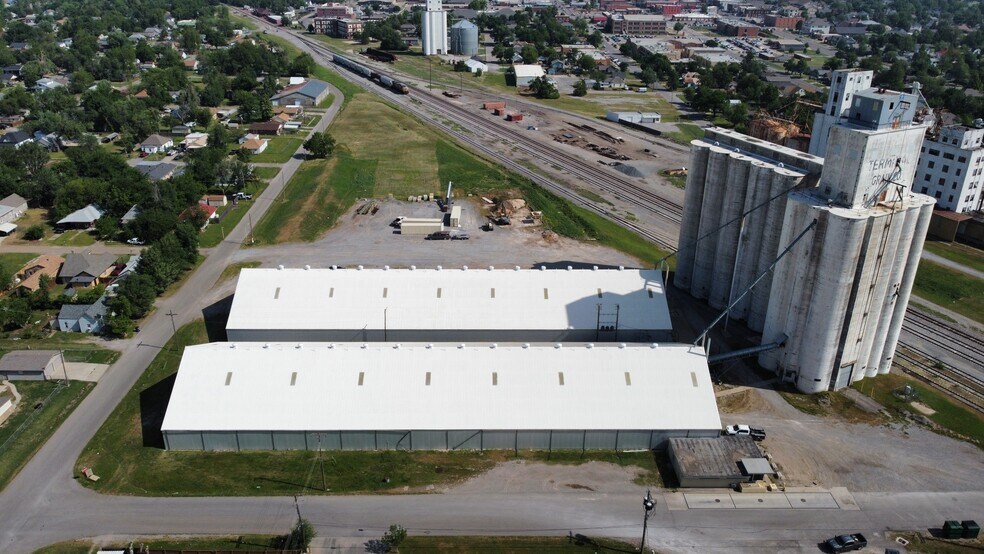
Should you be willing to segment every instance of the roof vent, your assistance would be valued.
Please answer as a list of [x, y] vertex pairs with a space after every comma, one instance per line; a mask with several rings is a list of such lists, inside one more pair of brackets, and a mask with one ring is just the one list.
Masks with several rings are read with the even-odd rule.
[[358, 265], [356, 269], [360, 271], [363, 270], [363, 265]]
[[559, 349], [562, 348], [562, 343], [557, 343], [554, 345], [555, 349]]
[[230, 348], [236, 348], [237, 345], [235, 343], [231, 343], [233, 344], [230, 344]]
[[497, 348], [497, 344], [496, 343], [492, 343], [490, 346], [490, 349], [494, 349]]
[[334, 270], [338, 269], [337, 268], [337, 265], [333, 264], [332, 266], [331, 264], [331, 269]]
[[396, 343], [393, 347], [394, 349], [398, 349], [402, 346], [401, 345], [400, 343]]
[[302, 348], [302, 344], [298, 343], [295, 347], [296, 349], [300, 349]]
[[595, 346], [594, 345], [593, 343], [587, 343], [586, 348], [591, 349]]
[[383, 269], [384, 271], [388, 271], [390, 268], [390, 266], [388, 265], [384, 265]]
[[779, 168], [784, 168], [784, 164], [780, 162], [778, 165]]
[[332, 349], [336, 346], [335, 345], [334, 343], [329, 343], [327, 347], [327, 348]]
[[461, 349], [465, 348], [466, 345], [463, 343], [462, 343], [458, 345], [458, 348]]
[[571, 271], [573, 269], [572, 266], [568, 265], [566, 269], [568, 270], [566, 271]]
[[530, 345], [529, 343], [524, 343], [522, 346], [522, 348], [527, 349], [531, 346]]
[[520, 271], [520, 266], [516, 265], [518, 266], [514, 266], [514, 270], [516, 271]]
[[278, 270], [283, 270], [285, 269], [284, 265], [278, 265]]
[[437, 265], [439, 266], [436, 266], [436, 270], [438, 271], [442, 270], [442, 266], [441, 265]]
[[653, 343], [649, 346], [653, 349], [659, 348], [657, 343]]
[[619, 271], [623, 271], [624, 270], [624, 266], [619, 266], [618, 269]]
[[426, 346], [427, 349], [431, 349], [433, 346], [433, 344], [432, 343], [428, 343]]
[[593, 267], [592, 265], [592, 270], [595, 271], [596, 271], [600, 268], [596, 265], [594, 265]]
[[620, 343], [619, 346], [620, 349], [624, 349], [626, 347], [626, 343]]
[[409, 268], [411, 271], [416, 269], [416, 266], [415, 265], [411, 265]]
[[309, 265], [305, 265], [304, 268], [306, 270], [310, 270], [311, 268], [311, 266]]
[[547, 268], [543, 265], [541, 265], [540, 268], [541, 271], [545, 271], [546, 269]]
[[463, 265], [462, 268], [463, 271], [467, 271], [468, 270], [468, 266], [467, 265]]
[[362, 347], [363, 349], [367, 349], [368, 348], [368, 344], [367, 343], [363, 343]]
[[489, 271], [493, 271], [494, 270], [494, 266], [490, 265], [489, 264], [488, 269]]
[[265, 349], [269, 348], [269, 344], [264, 344], [263, 347]]

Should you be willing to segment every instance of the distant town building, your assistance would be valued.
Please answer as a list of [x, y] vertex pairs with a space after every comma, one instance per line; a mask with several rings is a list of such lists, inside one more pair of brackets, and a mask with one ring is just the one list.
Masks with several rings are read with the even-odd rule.
[[984, 207], [984, 196], [981, 192], [981, 185], [984, 179], [984, 128], [971, 128], [959, 125], [943, 126], [937, 137], [926, 137], [922, 147], [913, 189], [936, 198], [938, 207], [958, 213], [981, 211]]
[[619, 14], [610, 14], [608, 20], [608, 25], [612, 33], [645, 36], [649, 36], [661, 34], [665, 34], [667, 27], [667, 19], [664, 15], [642, 14]]
[[757, 37], [760, 29], [757, 25], [746, 21], [734, 19], [719, 19], [717, 23], [717, 31], [724, 35], [738, 37]]
[[364, 22], [360, 20], [340, 17], [329, 17], [325, 18], [320, 17], [313, 19], [314, 32], [318, 34], [322, 34], [338, 38], [352, 39], [364, 30]]
[[804, 21], [802, 17], [792, 17], [772, 14], [765, 17], [765, 26], [769, 27], [785, 29], [796, 29], [798, 25]]

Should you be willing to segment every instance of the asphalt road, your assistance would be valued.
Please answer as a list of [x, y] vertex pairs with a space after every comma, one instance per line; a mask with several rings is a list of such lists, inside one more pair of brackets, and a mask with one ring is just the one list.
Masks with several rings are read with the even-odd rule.
[[[227, 234], [226, 240], [210, 250], [207, 258], [175, 294], [158, 300], [155, 312], [142, 323], [139, 337], [126, 342], [120, 358], [83, 402], [0, 495], [0, 552], [24, 552], [51, 542], [48, 536], [64, 536], [54, 523], [62, 515], [73, 521], [103, 513], [102, 503], [112, 504], [112, 499], [88, 493], [72, 481], [75, 461], [92, 436], [143, 372], [173, 333], [172, 320], [167, 314], [174, 313], [173, 324], [178, 327], [201, 317], [202, 295], [212, 288], [221, 273], [248, 237], [249, 220], [259, 220], [303, 161], [303, 149], [284, 165], [279, 177], [271, 182], [237, 227]], [[330, 107], [312, 132], [324, 130], [340, 109], [342, 93], [331, 87], [337, 101]], [[161, 520], [121, 505], [118, 513], [150, 524]], [[129, 526], [121, 521], [100, 531], [105, 532]], [[89, 535], [93, 533], [77, 528], [68, 534]], [[0, 252], [15, 250], [1, 247]]]

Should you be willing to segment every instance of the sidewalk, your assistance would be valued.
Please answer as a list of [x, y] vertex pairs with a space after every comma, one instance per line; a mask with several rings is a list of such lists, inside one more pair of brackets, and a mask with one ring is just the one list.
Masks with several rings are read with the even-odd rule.
[[984, 272], [975, 269], [961, 264], [928, 251], [924, 250], [921, 257], [923, 259], [969, 275], [978, 279], [984, 280]]

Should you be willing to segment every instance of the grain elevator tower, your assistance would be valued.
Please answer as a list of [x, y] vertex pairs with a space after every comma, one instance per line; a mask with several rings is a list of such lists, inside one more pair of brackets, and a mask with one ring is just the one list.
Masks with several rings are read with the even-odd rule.
[[[850, 107], [829, 127], [824, 159], [714, 128], [703, 141], [694, 140], [675, 284], [718, 308], [728, 307], [760, 276], [766, 275], [728, 314], [746, 321], [750, 329], [762, 332], [762, 344], [783, 343], [780, 347], [759, 354], [759, 363], [806, 393], [838, 389], [864, 377], [889, 372], [935, 199], [910, 191], [923, 137], [928, 127], [916, 105], [916, 95], [868, 87], [851, 91]], [[770, 272], [769, 268], [780, 252], [789, 251]], [[845, 91], [832, 89], [831, 97]]]
[[423, 55], [444, 55], [449, 53], [448, 44], [447, 12], [443, 11], [442, 0], [426, 0], [425, 10], [422, 16], [421, 41]]

